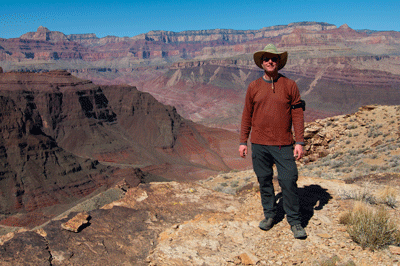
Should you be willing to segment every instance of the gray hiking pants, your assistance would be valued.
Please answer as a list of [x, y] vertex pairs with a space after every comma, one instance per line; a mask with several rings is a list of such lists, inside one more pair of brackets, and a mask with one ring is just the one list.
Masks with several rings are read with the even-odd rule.
[[298, 176], [298, 172], [293, 153], [293, 145], [283, 146], [269, 146], [256, 144], [252, 144], [252, 156], [253, 168], [256, 174], [260, 187], [261, 201], [263, 208], [265, 218], [274, 218], [276, 214], [277, 206], [274, 189], [272, 181], [273, 177], [273, 164], [276, 165], [278, 173], [278, 181], [282, 191], [283, 208], [286, 214], [287, 221], [290, 225], [301, 224], [300, 208], [297, 183]]

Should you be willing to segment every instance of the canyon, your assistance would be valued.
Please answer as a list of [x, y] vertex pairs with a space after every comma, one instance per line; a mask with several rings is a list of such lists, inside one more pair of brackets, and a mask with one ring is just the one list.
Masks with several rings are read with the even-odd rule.
[[135, 87], [124, 85], [97, 85], [87, 80], [80, 79], [63, 70], [42, 73], [12, 72], [0, 73], [0, 128], [1, 166], [0, 170], [1, 202], [0, 223], [4, 225], [32, 226], [40, 224], [86, 197], [95, 195], [122, 180], [131, 186], [152, 181], [178, 180], [183, 181], [196, 180], [217, 172], [232, 169], [242, 169], [249, 166], [236, 156], [237, 150], [231, 143], [236, 143], [237, 135], [230, 131], [205, 127], [183, 118], [177, 113], [174, 107], [161, 104], [148, 93], [138, 91]]
[[[322, 254], [317, 249], [321, 244], [342, 246], [336, 251], [344, 258], [364, 263], [355, 257], [359, 251], [336, 222], [341, 209], [348, 208], [348, 203], [340, 198], [340, 188], [356, 187], [345, 182], [363, 183], [364, 178], [383, 186], [386, 181], [398, 190], [400, 73], [400, 32], [353, 30], [346, 25], [338, 26], [321, 22], [300, 22], [245, 31], [225, 29], [180, 32], [154, 31], [131, 37], [108, 36], [100, 39], [94, 34], [65, 34], [42, 27], [13, 39], [0, 39], [0, 260], [4, 265], [27, 264], [70, 265], [90, 261], [136, 265], [158, 264], [197, 265], [215, 260], [228, 265], [242, 265], [243, 257], [265, 256], [265, 250], [257, 247], [262, 241], [255, 221], [260, 218], [255, 210], [260, 208], [255, 178], [251, 171], [237, 172], [251, 168], [251, 160], [242, 160], [237, 153], [238, 131], [247, 85], [263, 74], [253, 63], [252, 54], [270, 42], [289, 52], [289, 61], [281, 73], [295, 80], [306, 103], [306, 156], [300, 163], [302, 192], [314, 194], [315, 203], [303, 198], [307, 215], [318, 201], [332, 204], [309, 218], [309, 229], [315, 234], [306, 245], [315, 251], [311, 257], [285, 258], [287, 262], [300, 263], [318, 259]], [[87, 219], [84, 227], [72, 233], [62, 228], [78, 213]], [[273, 238], [282, 251], [289, 236], [281, 222], [283, 240]], [[382, 262], [371, 253], [363, 252], [369, 265]], [[308, 254], [297, 241], [292, 248], [297, 255]], [[385, 262], [396, 262], [395, 255], [381, 254]], [[220, 243], [236, 243], [226, 251]], [[326, 232], [338, 231], [338, 235], [326, 237]], [[254, 238], [250, 250], [244, 247]], [[351, 249], [349, 253], [342, 253], [343, 247]], [[269, 254], [275, 264], [281, 261]], [[215, 238], [208, 236], [207, 231], [215, 233]], [[171, 246], [182, 253], [169, 250]], [[397, 209], [390, 212], [398, 216]]]
[[159, 101], [165, 104], [175, 106], [177, 112], [185, 118], [205, 125], [237, 131], [243, 104], [244, 95], [249, 82], [263, 74], [252, 61], [252, 54], [269, 43], [273, 43], [281, 50], [288, 50], [289, 60], [282, 73], [298, 83], [302, 96], [307, 102], [306, 122], [319, 118], [356, 111], [359, 106], [370, 104], [397, 104], [400, 99], [399, 89], [400, 75], [399, 53], [400, 49], [400, 33], [392, 31], [353, 30], [345, 24], [339, 27], [325, 22], [300, 22], [286, 25], [272, 26], [256, 30], [245, 31], [226, 29], [175, 32], [165, 31], [153, 31], [133, 37], [108, 36], [100, 39], [94, 34], [74, 34], [68, 35], [42, 27], [14, 39], [0, 39], [0, 65], [6, 71], [44, 71], [60, 69], [66, 70], [78, 77], [105, 85], [128, 84], [136, 87], [141, 91], [149, 92]]
[[[307, 104], [305, 118], [307, 122], [334, 115], [353, 112], [360, 106], [371, 104], [385, 104], [394, 105], [400, 103], [400, 33], [351, 29], [346, 25], [339, 26], [320, 22], [300, 22], [252, 30], [242, 31], [226, 29], [176, 32], [154, 31], [131, 37], [108, 36], [100, 39], [94, 34], [65, 34], [42, 27], [13, 39], [0, 39], [0, 55], [2, 106], [2, 133], [4, 190], [2, 196], [8, 195], [3, 207], [3, 218], [17, 212], [41, 209], [41, 204], [27, 199], [38, 197], [48, 188], [42, 181], [52, 176], [75, 176], [71, 181], [85, 184], [86, 188], [71, 193], [71, 201], [98, 191], [135, 172], [134, 184], [151, 180], [195, 180], [219, 171], [251, 167], [236, 156], [236, 146], [244, 96], [248, 84], [263, 74], [253, 63], [252, 54], [270, 42], [289, 52], [289, 60], [282, 73], [296, 81]], [[31, 178], [41, 181], [28, 181], [36, 187], [29, 192], [23, 188], [24, 181]], [[63, 203], [60, 199], [42, 196], [47, 205]], [[51, 190], [59, 192], [68, 185], [57, 183]], [[5, 192], [13, 187], [12, 197]]]

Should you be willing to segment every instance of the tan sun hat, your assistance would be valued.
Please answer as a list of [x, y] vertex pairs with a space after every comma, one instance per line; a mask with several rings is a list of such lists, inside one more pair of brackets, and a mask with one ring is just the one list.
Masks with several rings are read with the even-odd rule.
[[262, 64], [261, 60], [264, 54], [271, 56], [278, 56], [279, 58], [278, 70], [282, 69], [285, 65], [287, 61], [288, 55], [288, 54], [286, 51], [281, 53], [278, 52], [276, 47], [272, 44], [269, 44], [263, 48], [265, 49], [260, 51], [255, 52], [253, 56], [255, 64], [259, 67], [262, 68]]

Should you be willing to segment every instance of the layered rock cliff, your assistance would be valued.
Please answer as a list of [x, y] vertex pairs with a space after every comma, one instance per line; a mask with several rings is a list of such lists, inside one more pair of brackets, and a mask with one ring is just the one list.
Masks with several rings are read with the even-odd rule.
[[150, 92], [158, 101], [175, 106], [179, 114], [203, 124], [228, 128], [234, 130], [238, 128], [245, 90], [251, 80], [262, 74], [253, 62], [252, 54], [269, 43], [275, 43], [279, 50], [288, 50], [289, 59], [282, 73], [297, 81], [303, 98], [307, 101], [306, 120], [311, 121], [318, 118], [355, 111], [359, 106], [367, 104], [395, 104], [400, 100], [397, 88], [400, 81], [400, 68], [397, 62], [400, 44], [400, 32], [353, 30], [345, 24], [339, 27], [327, 23], [301, 22], [244, 31], [225, 29], [175, 32], [165, 31], [153, 31], [133, 37], [108, 36], [103, 38], [98, 38], [93, 34], [78, 34], [66, 35], [40, 27], [37, 31], [25, 34], [18, 39], [0, 39], [0, 64], [7, 71], [12, 69], [36, 71], [56, 69], [65, 69], [81, 78], [92, 80], [99, 84], [130, 84], [142, 91]]
[[[1, 116], [0, 123], [0, 145], [1, 153], [0, 158], [1, 162], [0, 171], [0, 214], [3, 224], [14, 224], [25, 225], [41, 223], [58, 212], [50, 213], [34, 212], [38, 209], [43, 210], [47, 207], [74, 202], [90, 194], [103, 187], [105, 189], [116, 181], [114, 174], [115, 168], [102, 165], [97, 161], [86, 158], [80, 158], [60, 147], [54, 138], [44, 132], [44, 122], [41, 117], [42, 113], [41, 106], [50, 110], [57, 105], [57, 100], [62, 94], [40, 86], [40, 82], [29, 79], [17, 78], [22, 75], [4, 73], [0, 75], [1, 90], [0, 95]], [[133, 175], [130, 179], [136, 184], [140, 183], [141, 175]], [[9, 216], [17, 213], [29, 215], [22, 219], [9, 217]]]
[[[139, 167], [160, 176], [177, 180], [197, 179], [216, 171], [227, 170], [233, 167], [241, 167], [240, 163], [230, 160], [237, 151], [223, 142], [235, 142], [237, 138], [235, 134], [226, 131], [209, 129], [184, 119], [178, 115], [174, 107], [162, 105], [147, 93], [139, 92], [136, 88], [128, 86], [100, 86], [86, 80], [80, 80], [64, 70], [40, 73], [5, 72], [0, 74], [0, 100], [1, 104], [0, 137], [0, 155], [1, 165], [0, 175], [1, 191], [0, 218], [5, 219], [2, 224], [34, 224], [42, 222], [56, 213], [46, 211], [49, 207], [74, 202], [92, 193], [105, 188], [124, 178], [133, 186], [146, 181], [146, 174], [135, 168]], [[21, 212], [32, 216], [22, 221], [9, 216]]]

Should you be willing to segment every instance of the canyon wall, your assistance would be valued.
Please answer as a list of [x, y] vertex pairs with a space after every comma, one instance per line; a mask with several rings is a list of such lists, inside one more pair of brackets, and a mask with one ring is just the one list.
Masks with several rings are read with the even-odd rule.
[[128, 84], [150, 93], [160, 102], [174, 106], [179, 114], [187, 118], [205, 125], [222, 127], [237, 131], [240, 118], [245, 90], [252, 80], [263, 74], [255, 65], [252, 58], [254, 52], [262, 49], [267, 43], [273, 43], [281, 50], [288, 50], [289, 59], [282, 73], [297, 81], [303, 98], [307, 101], [306, 121], [312, 121], [316, 119], [338, 114], [353, 112], [363, 104], [394, 104], [400, 101], [398, 89], [400, 77], [399, 53], [400, 49], [400, 32], [353, 30], [345, 24], [339, 27], [331, 24], [319, 22], [301, 22], [262, 28], [258, 30], [244, 30], [221, 29], [177, 32], [165, 31], [153, 31], [133, 37], [108, 36], [100, 39], [93, 34], [75, 34], [67, 35], [41, 27], [35, 32], [26, 33], [19, 38], [11, 39], [0, 39], [0, 65], [6, 71], [30, 71], [37, 72], [50, 70], [63, 69], [81, 78], [105, 85]]
[[155, 100], [150, 94], [142, 92], [131, 86], [100, 86], [89, 81], [76, 78], [66, 71], [51, 71], [42, 73], [12, 72], [0, 73], [0, 199], [0, 223], [7, 225], [29, 225], [41, 223], [83, 198], [105, 189], [124, 179], [131, 187], [152, 180], [188, 180], [201, 178], [215, 172], [244, 167], [243, 163], [235, 159], [236, 151], [231, 144], [236, 142], [237, 135], [228, 131], [213, 129], [198, 125], [179, 116], [174, 107], [164, 105]]

